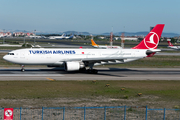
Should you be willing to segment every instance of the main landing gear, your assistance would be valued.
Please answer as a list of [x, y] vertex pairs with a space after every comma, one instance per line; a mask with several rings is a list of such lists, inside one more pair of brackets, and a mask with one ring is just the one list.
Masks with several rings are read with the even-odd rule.
[[79, 70], [81, 73], [85, 73], [96, 74], [98, 73], [98, 70], [94, 69], [87, 69], [86, 71], [86, 68], [82, 68]]
[[94, 69], [93, 70], [94, 63], [93, 63], [89, 65], [89, 70], [88, 68], [87, 73], [93, 74], [97, 74], [98, 72], [98, 70]]
[[25, 71], [24, 66], [25, 65], [21, 65], [21, 71], [24, 72]]

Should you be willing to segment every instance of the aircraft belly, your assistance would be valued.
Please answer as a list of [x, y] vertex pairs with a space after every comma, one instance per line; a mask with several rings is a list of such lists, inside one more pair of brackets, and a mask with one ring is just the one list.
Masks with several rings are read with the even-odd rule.
[[31, 65], [43, 65], [52, 64], [58, 61], [55, 59], [49, 59], [48, 57], [42, 56], [33, 57], [31, 56], [25, 56], [25, 58], [21, 58], [21, 57], [15, 60], [14, 59], [14, 63], [18, 64]]

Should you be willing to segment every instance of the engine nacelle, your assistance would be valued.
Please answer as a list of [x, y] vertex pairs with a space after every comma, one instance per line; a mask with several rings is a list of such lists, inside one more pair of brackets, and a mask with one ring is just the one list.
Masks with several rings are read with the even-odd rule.
[[65, 66], [65, 70], [68, 71], [76, 71], [81, 69], [79, 68], [84, 68], [85, 66], [83, 62], [78, 62], [80, 61], [76, 62], [66, 62], [64, 68]]

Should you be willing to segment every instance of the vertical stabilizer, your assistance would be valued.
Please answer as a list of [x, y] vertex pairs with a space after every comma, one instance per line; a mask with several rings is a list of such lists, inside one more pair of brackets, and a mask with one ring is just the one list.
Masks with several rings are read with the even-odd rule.
[[133, 49], [156, 49], [159, 43], [159, 41], [161, 37], [162, 32], [165, 25], [166, 24], [157, 24], [148, 34], [138, 45], [132, 48]]
[[171, 42], [171, 39], [167, 39], [168, 44], [169, 46], [173, 46]]
[[94, 47], [98, 47], [98, 45], [93, 41], [95, 40], [91, 39], [92, 46]]

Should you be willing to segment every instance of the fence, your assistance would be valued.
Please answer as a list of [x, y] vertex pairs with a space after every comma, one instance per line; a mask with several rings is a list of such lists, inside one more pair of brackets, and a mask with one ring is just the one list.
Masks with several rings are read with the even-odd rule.
[[[32, 108], [14, 108], [13, 113], [13, 120], [62, 120], [180, 120], [180, 109], [150, 109], [146, 106], [139, 107], [125, 106], [114, 106], [94, 107], [88, 107], [84, 106], [86, 107], [52, 107]], [[4, 120], [4, 108], [0, 108], [0, 119]]]

